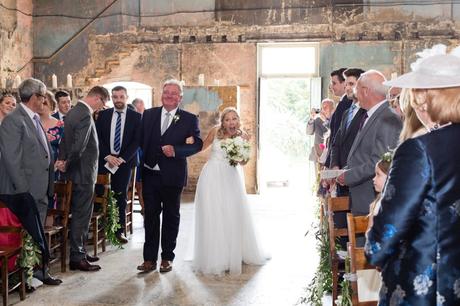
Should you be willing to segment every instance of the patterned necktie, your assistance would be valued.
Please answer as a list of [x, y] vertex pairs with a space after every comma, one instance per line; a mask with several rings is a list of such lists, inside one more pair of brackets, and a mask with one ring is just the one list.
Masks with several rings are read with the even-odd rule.
[[40, 122], [39, 117], [39, 116], [35, 114], [33, 117], [35, 123], [36, 131], [38, 137], [42, 145], [45, 149], [47, 153], [47, 157], [49, 161], [49, 152], [45, 134]]
[[119, 153], [121, 148], [121, 112], [117, 111], [116, 110], [117, 116], [115, 129], [114, 146], [114, 151], [117, 153]]
[[352, 121], [353, 117], [354, 110], [355, 110], [357, 106], [356, 105], [354, 102], [349, 109], [349, 111], [346, 124], [346, 128], [348, 129]]
[[367, 112], [365, 112], [360, 121], [359, 126], [359, 131], [361, 131], [367, 118], [368, 118], [368, 116]]
[[161, 135], [165, 134], [164, 133], [167, 129], [168, 128], [171, 114], [168, 112], [166, 112], [165, 116], [166, 116], [164, 120], [163, 124], [161, 128]]

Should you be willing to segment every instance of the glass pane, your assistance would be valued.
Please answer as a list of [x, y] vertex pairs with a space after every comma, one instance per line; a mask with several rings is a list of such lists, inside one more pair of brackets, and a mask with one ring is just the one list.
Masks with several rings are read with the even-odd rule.
[[262, 47], [261, 52], [261, 71], [264, 76], [273, 75], [302, 74], [302, 75], [311, 74], [316, 74], [316, 47], [291, 47]]

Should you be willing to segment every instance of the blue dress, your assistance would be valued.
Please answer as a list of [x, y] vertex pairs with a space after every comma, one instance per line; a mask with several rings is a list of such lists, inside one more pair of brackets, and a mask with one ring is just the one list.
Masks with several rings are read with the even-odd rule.
[[407, 140], [397, 149], [384, 191], [379, 212], [374, 218], [374, 225], [367, 235], [366, 254], [369, 262], [382, 268], [382, 284], [379, 305], [411, 305], [415, 306], [432, 305], [460, 305], [460, 124], [453, 124], [414, 139]]

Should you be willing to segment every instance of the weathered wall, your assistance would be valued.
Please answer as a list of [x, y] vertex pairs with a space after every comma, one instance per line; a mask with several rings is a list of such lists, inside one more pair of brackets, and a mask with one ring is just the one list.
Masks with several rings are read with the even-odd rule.
[[32, 0], [0, 0], [0, 78], [7, 79], [14, 79], [18, 73], [23, 79], [32, 76], [33, 71], [33, 67], [30, 61], [33, 57], [32, 50], [33, 45], [32, 26]]
[[[222, 85], [239, 85], [241, 89], [241, 107], [244, 125], [256, 135], [257, 85], [256, 65], [257, 61], [256, 47], [258, 42], [285, 41], [320, 41], [320, 75], [323, 79], [323, 96], [329, 95], [327, 88], [330, 70], [345, 66], [380, 69], [388, 76], [393, 72], [402, 73], [408, 70], [416, 52], [441, 41], [453, 46], [459, 44], [460, 29], [458, 22], [460, 18], [460, 4], [436, 4], [414, 5], [413, 1], [389, 0], [354, 1], [350, 0], [201, 0], [159, 0], [79, 1], [77, 6], [72, 0], [56, 1], [35, 0], [34, 37], [35, 75], [50, 84], [51, 73], [57, 73], [60, 86], [67, 73], [75, 75], [75, 84], [84, 87], [116, 81], [137, 81], [153, 86], [154, 100], [158, 106], [161, 84], [165, 79], [173, 77], [185, 80], [187, 85], [198, 85], [198, 74], [204, 74], [207, 85], [213, 85], [215, 78]], [[255, 162], [246, 167], [247, 186], [252, 192], [255, 187]], [[191, 163], [192, 183], [198, 172], [197, 163]]]

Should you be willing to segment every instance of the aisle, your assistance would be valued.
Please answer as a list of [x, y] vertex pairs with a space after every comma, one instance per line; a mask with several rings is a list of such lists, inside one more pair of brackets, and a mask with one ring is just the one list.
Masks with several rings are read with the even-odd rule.
[[[111, 246], [107, 252], [100, 254], [102, 271], [90, 273], [79, 272], [55, 273], [65, 282], [59, 287], [40, 287], [23, 302], [16, 305], [295, 305], [304, 292], [304, 288], [312, 276], [317, 262], [317, 258], [313, 238], [304, 236], [313, 218], [311, 213], [312, 201], [306, 197], [311, 193], [308, 188], [274, 188], [263, 196], [250, 196], [250, 205], [257, 228], [264, 244], [271, 253], [272, 259], [263, 267], [244, 266], [242, 275], [215, 277], [197, 275], [192, 271], [190, 262], [183, 261], [188, 245], [188, 238], [192, 230], [193, 200], [189, 198], [184, 201], [181, 207], [182, 218], [176, 258], [173, 271], [166, 274], [155, 272], [148, 274], [138, 274], [135, 267], [142, 262], [143, 231], [142, 217], [136, 213], [135, 224], [135, 232], [125, 250], [116, 250]], [[11, 294], [11, 302], [19, 302], [17, 294]]]

